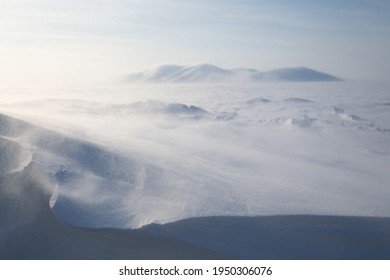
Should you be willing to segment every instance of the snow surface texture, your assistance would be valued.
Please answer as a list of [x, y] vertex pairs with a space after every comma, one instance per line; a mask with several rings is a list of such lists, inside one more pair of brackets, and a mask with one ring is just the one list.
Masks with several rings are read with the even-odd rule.
[[[137, 228], [152, 223], [166, 223], [192, 217], [219, 216], [299, 215], [377, 216], [390, 217], [390, 196], [388, 164], [390, 160], [390, 142], [389, 85], [353, 82], [336, 83], [302, 83], [247, 85], [175, 85], [110, 87], [97, 89], [52, 90], [47, 93], [30, 91], [27, 97], [16, 89], [7, 89], [7, 98], [0, 107], [1, 112], [35, 123], [37, 127], [17, 120], [12, 124], [2, 116], [0, 135], [14, 140], [32, 152], [32, 161], [44, 170], [58, 188], [53, 210], [56, 216], [70, 225], [95, 228]], [[4, 174], [19, 166], [15, 166], [3, 169]], [[27, 163], [29, 156], [23, 156]], [[45, 127], [55, 132], [38, 127]]]
[[[219, 217], [194, 218], [163, 225], [150, 225], [138, 230], [86, 229], [76, 228], [65, 224], [53, 215], [48, 202], [53, 190], [54, 181], [44, 174], [39, 166], [32, 161], [25, 165], [25, 158], [20, 156], [24, 150], [19, 144], [0, 136], [0, 150], [7, 153], [7, 157], [0, 157], [0, 166], [18, 165], [18, 171], [0, 173], [0, 259], [177, 259], [344, 259], [390, 259], [390, 218], [319, 216], [293, 216]], [[33, 131], [37, 129], [23, 122], [0, 115], [2, 133], [15, 136], [16, 131]], [[54, 138], [59, 135], [51, 134]]]
[[[53, 215], [48, 203], [50, 195], [53, 191], [53, 183], [34, 162], [30, 162], [27, 166], [13, 173], [0, 174], [0, 259], [132, 259], [215, 259], [235, 257], [224, 253], [194, 245], [172, 238], [155, 236], [147, 232], [108, 230], [92, 230], [76, 228], [66, 225]], [[9, 140], [0, 137], [0, 148], [18, 154], [21, 148], [18, 144], [10, 144]], [[14, 162], [18, 160], [18, 156], [5, 158], [0, 156], [0, 164], [4, 165], [10, 160]], [[6, 122], [10, 126], [17, 127], [18, 121], [2, 117], [2, 123]]]
[[231, 70], [223, 69], [214, 65], [208, 64], [199, 64], [195, 65], [161, 65], [138, 73], [127, 75], [126, 80], [130, 82], [162, 82], [177, 83], [210, 82], [265, 82], [263, 81], [272, 82], [301, 82], [336, 81], [341, 81], [341, 79], [331, 75], [327, 74], [303, 67], [287, 68], [273, 70], [263, 72], [253, 69], [240, 68]]

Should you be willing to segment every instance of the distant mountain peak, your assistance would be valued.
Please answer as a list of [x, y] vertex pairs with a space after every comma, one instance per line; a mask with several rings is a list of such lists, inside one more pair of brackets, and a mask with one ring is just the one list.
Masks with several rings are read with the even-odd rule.
[[172, 83], [214, 82], [262, 82], [266, 81], [289, 82], [305, 82], [328, 81], [341, 81], [341, 79], [331, 75], [304, 67], [295, 67], [283, 68], [262, 72], [255, 69], [246, 68], [226, 69], [221, 68], [212, 64], [204, 63], [189, 65], [178, 65], [174, 64], [162, 65], [134, 74], [128, 75], [127, 80], [134, 82], [149, 82]]

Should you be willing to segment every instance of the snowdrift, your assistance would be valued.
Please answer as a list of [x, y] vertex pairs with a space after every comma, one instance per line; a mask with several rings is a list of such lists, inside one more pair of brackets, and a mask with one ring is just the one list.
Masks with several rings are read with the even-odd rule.
[[1, 157], [0, 164], [0, 177], [23, 169], [27, 165], [28, 165], [31, 160], [31, 154], [28, 150], [24, 149], [17, 143], [1, 137], [0, 148], [0, 153]]
[[[0, 259], [199, 259], [224, 259], [228, 258], [243, 259], [390, 259], [390, 219], [377, 217], [356, 217], [303, 215], [244, 217], [205, 217], [189, 219], [163, 225], [152, 224], [136, 230], [98, 229], [79, 228], [68, 225], [52, 212], [49, 203], [56, 181], [71, 181], [72, 174], [64, 170], [55, 173], [54, 177], [41, 169], [42, 165], [32, 160], [28, 147], [36, 153], [36, 147], [48, 152], [77, 160], [82, 166], [97, 174], [110, 174], [111, 181], [128, 176], [119, 166], [132, 163], [101, 149], [95, 145], [70, 138], [4, 115], [0, 115], [0, 167]], [[117, 161], [118, 165], [108, 165], [107, 162]]]
[[389, 259], [389, 174], [388, 170], [390, 137], [388, 86], [371, 83], [344, 82], [340, 83], [298, 83], [228, 84], [122, 85], [118, 87], [26, 91], [7, 89], [1, 92], [0, 117], [0, 258], [5, 259], [122, 259], [191, 258], [340, 259]]
[[[227, 255], [167, 237], [160, 237], [147, 233], [134, 231], [106, 230], [93, 230], [76, 228], [66, 225], [53, 214], [49, 206], [49, 201], [54, 182], [44, 175], [34, 163], [30, 163], [25, 169], [11, 174], [0, 174], [0, 259], [156, 259], [192, 259], [227, 258]], [[4, 141], [0, 138], [0, 147]]]

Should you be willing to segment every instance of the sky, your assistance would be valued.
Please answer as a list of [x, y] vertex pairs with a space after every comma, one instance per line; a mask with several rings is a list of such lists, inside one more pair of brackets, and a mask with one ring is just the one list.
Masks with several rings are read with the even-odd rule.
[[5, 85], [54, 84], [96, 84], [116, 81], [127, 74], [162, 64], [184, 64], [211, 63], [226, 68], [246, 67], [267, 70], [283, 67], [304, 66], [335, 75], [345, 79], [390, 80], [390, 2], [385, 0], [326, 0], [321, 1], [301, 0], [294, 1], [286, 0], [273, 1], [255, 0], [113, 0], [0, 0], [0, 84]]

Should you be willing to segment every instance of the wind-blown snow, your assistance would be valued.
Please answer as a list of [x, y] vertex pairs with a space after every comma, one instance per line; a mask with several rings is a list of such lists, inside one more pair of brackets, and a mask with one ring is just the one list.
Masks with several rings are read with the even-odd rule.
[[22, 170], [31, 162], [31, 153], [27, 150], [22, 148], [18, 143], [14, 142], [0, 136], [0, 153], [1, 157], [0, 166], [0, 176], [2, 176]]
[[32, 160], [53, 178], [54, 185], [58, 183], [58, 196], [52, 210], [61, 219], [73, 225], [88, 227], [136, 228], [151, 223], [165, 223], [191, 217], [232, 215], [239, 216], [311, 214], [366, 216], [390, 216], [388, 201], [390, 197], [388, 164], [390, 160], [390, 145], [389, 84], [343, 83], [234, 85], [175, 85], [110, 87], [103, 89], [85, 89], [31, 93], [28, 99], [8, 89], [7, 96], [13, 93], [13, 98], [0, 106], [2, 112], [38, 125], [1, 118], [0, 135], [17, 142], [32, 152]]

